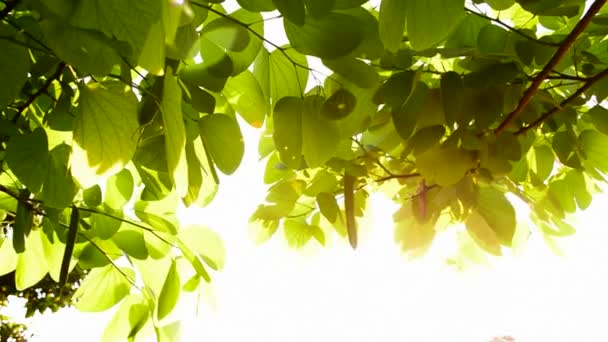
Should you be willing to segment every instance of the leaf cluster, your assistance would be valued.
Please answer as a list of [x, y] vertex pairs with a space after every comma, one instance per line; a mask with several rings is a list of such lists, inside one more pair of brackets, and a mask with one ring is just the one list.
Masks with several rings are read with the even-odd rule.
[[[13, 0], [0, 5], [0, 166], [0, 216], [6, 234], [0, 241], [0, 275], [13, 274], [16, 291], [23, 291], [49, 277], [63, 288], [72, 269], [88, 272], [72, 300], [83, 311], [99, 311], [121, 304], [103, 339], [108, 340], [135, 339], [154, 332], [159, 340], [176, 340], [179, 327], [174, 310], [182, 294], [199, 290], [224, 263], [222, 240], [206, 226], [181, 227], [176, 215], [178, 205], [203, 206], [212, 201], [222, 175], [235, 173], [245, 152], [241, 124], [263, 129], [257, 150], [266, 165], [263, 182], [269, 185], [268, 196], [251, 217], [250, 231], [256, 241], [266, 241], [281, 229], [290, 245], [297, 249], [315, 240], [323, 246], [334, 231], [357, 246], [357, 222], [364, 214], [370, 192], [384, 191], [401, 207], [394, 215], [396, 240], [406, 254], [419, 255], [452, 223], [462, 223], [467, 248], [496, 255], [517, 244], [516, 233], [525, 219], [515, 210], [514, 197], [528, 207], [537, 232], [547, 239], [574, 233], [566, 215], [587, 207], [608, 172], [608, 131], [606, 101], [608, 91], [606, 0], [595, 0], [585, 12], [585, 0], [416, 0], [382, 0], [376, 9], [364, 0], [238, 0], [238, 9], [229, 13], [220, 0], [69, 1]], [[266, 28], [266, 20], [281, 20], [287, 43], [274, 42]], [[313, 57], [331, 70], [328, 76], [311, 67]]]

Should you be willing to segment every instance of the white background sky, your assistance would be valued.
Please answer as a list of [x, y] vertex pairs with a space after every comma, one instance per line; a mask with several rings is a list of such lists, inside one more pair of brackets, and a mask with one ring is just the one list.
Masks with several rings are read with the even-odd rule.
[[[424, 341], [487, 342], [494, 336], [511, 335], [519, 342], [536, 341], [608, 341], [605, 319], [608, 304], [608, 268], [604, 266], [608, 257], [608, 231], [605, 225], [605, 209], [608, 199], [605, 195], [598, 196], [590, 209], [577, 217], [577, 234], [559, 242], [565, 256], [556, 256], [537, 235], [532, 235], [524, 252], [518, 256], [507, 255], [493, 261], [490, 266], [477, 266], [461, 271], [445, 264], [445, 257], [457, 245], [452, 235], [440, 240], [428, 255], [419, 260], [406, 261], [393, 241], [391, 216], [394, 206], [381, 198], [372, 203], [364, 233], [357, 250], [352, 252], [346, 240], [330, 239], [328, 248], [318, 247], [314, 241], [303, 252], [289, 250], [280, 231], [268, 244], [254, 246], [247, 234], [248, 216], [265, 195], [260, 164], [255, 166], [258, 157], [254, 142], [247, 145], [245, 161], [237, 173], [223, 182], [216, 200], [207, 208], [190, 214], [185, 220], [205, 223], [223, 236], [228, 254], [225, 270], [215, 274], [212, 285], [206, 287], [197, 318], [193, 305], [185, 305], [182, 314], [185, 321], [182, 341], [263, 341], [267, 342], [332, 341]], [[45, 315], [31, 321], [32, 331], [38, 334], [34, 341], [67, 341], [95, 340], [102, 332], [109, 318], [108, 314], [82, 314], [71, 308], [52, 315]], [[247, 136], [258, 134], [253, 129], [244, 128]]]
[[[329, 239], [328, 248], [320, 248], [312, 241], [310, 247], [298, 252], [287, 249], [281, 231], [267, 244], [255, 247], [248, 237], [247, 226], [248, 217], [265, 195], [261, 165], [257, 164], [257, 131], [242, 125], [247, 138], [245, 161], [236, 174], [224, 180], [215, 201], [208, 208], [188, 214], [184, 221], [207, 224], [221, 235], [226, 245], [228, 257], [224, 271], [215, 274], [212, 285], [205, 288], [197, 317], [192, 306], [185, 305], [182, 311], [185, 324], [182, 341], [263, 341], [267, 342], [332, 341], [421, 341], [488, 342], [493, 336], [511, 335], [519, 342], [608, 341], [608, 327], [605, 319], [608, 306], [608, 230], [606, 226], [608, 199], [606, 195], [597, 196], [591, 208], [576, 217], [578, 233], [559, 242], [565, 256], [554, 255], [538, 235], [532, 235], [524, 252], [517, 256], [509, 255], [493, 260], [490, 266], [478, 266], [459, 271], [445, 263], [445, 258], [457, 244], [453, 236], [444, 237], [420, 260], [406, 261], [393, 241], [392, 204], [382, 198], [373, 200], [358, 250], [352, 251], [345, 240]], [[110, 318], [109, 314], [82, 314], [73, 309], [65, 309], [56, 314], [39, 316], [29, 321], [36, 341], [68, 341], [97, 340]], [[269, 26], [267, 32], [283, 33], [276, 27]]]

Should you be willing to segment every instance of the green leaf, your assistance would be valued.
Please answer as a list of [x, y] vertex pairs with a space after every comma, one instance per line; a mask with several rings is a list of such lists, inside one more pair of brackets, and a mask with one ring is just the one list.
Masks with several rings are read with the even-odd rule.
[[304, 25], [305, 21], [305, 9], [304, 0], [272, 0], [272, 2], [276, 7], [281, 14], [288, 20], [298, 25]]
[[515, 232], [516, 224], [516, 216], [514, 208], [502, 192], [490, 187], [481, 187], [479, 192], [477, 212], [482, 216], [495, 233], [501, 243], [506, 246], [511, 246], [512, 240]]
[[413, 150], [414, 155], [418, 155], [426, 151], [434, 146], [438, 144], [443, 137], [446, 132], [445, 127], [440, 125], [434, 125], [432, 126], [424, 127], [416, 132], [408, 142], [408, 148]]
[[119, 302], [130, 293], [131, 285], [129, 279], [133, 280], [135, 275], [132, 269], [122, 267], [118, 268], [113, 265], [108, 265], [101, 268], [95, 268], [89, 272], [74, 295], [75, 307], [84, 312], [98, 312], [107, 310]]
[[164, 75], [165, 59], [165, 35], [163, 31], [163, 25], [162, 21], [157, 21], [156, 23], [152, 24], [142, 47], [141, 53], [137, 64], [147, 70], [154, 75]]
[[429, 149], [416, 157], [416, 165], [419, 171], [429, 184], [433, 182], [441, 186], [446, 186], [458, 183], [470, 169], [474, 168], [476, 164], [473, 152], [458, 148], [454, 146], [436, 146]]
[[185, 149], [186, 135], [181, 106], [181, 89], [177, 82], [177, 78], [173, 75], [170, 66], [164, 78], [163, 95], [161, 106], [162, 119], [164, 124], [165, 136], [165, 149], [169, 174], [175, 186], [176, 191], [181, 198], [186, 195], [188, 190], [187, 177], [188, 173]]
[[288, 20], [284, 21], [285, 32], [293, 48], [302, 53], [308, 55], [331, 59], [346, 56], [357, 48], [362, 42], [364, 35], [362, 22], [356, 17], [340, 13], [331, 12], [319, 18], [307, 17], [305, 23], [301, 25], [292, 22]]
[[[553, 136], [552, 147], [556, 155], [563, 164], [573, 167], [580, 167], [580, 162], [576, 153], [575, 148], [577, 143], [577, 139], [575, 134], [571, 131], [559, 131]], [[582, 133], [579, 138], [580, 140], [582, 137]], [[599, 135], [600, 133], [594, 132]]]
[[15, 273], [15, 286], [18, 291], [22, 291], [36, 284], [46, 275], [48, 270], [41, 238], [41, 229], [35, 229], [30, 232], [26, 242], [27, 247], [24, 252], [18, 255]]
[[[258, 71], [261, 78], [267, 78], [269, 86], [271, 101], [274, 104], [282, 98], [289, 96], [301, 97], [305, 89], [308, 79], [309, 71], [302, 68], [307, 68], [308, 64], [305, 56], [299, 53], [294, 49], [287, 49], [287, 47], [282, 47], [282, 50], [277, 49], [270, 54], [268, 60], [268, 64], [266, 65], [267, 71], [262, 68]], [[262, 86], [266, 80], [260, 80]]]
[[317, 194], [316, 199], [319, 209], [322, 215], [331, 223], [335, 223], [338, 217], [339, 213], [339, 207], [336, 200], [334, 196], [330, 194], [325, 192], [320, 192], [322, 193]]
[[89, 231], [92, 236], [98, 237], [102, 239], [108, 239], [112, 237], [118, 230], [121, 226], [121, 222], [120, 219], [123, 219], [122, 208], [116, 209], [111, 208], [104, 204], [103, 209], [98, 209], [101, 213], [94, 213], [91, 217], [90, 222], [91, 226]]
[[114, 209], [121, 209], [130, 200], [134, 190], [134, 180], [131, 172], [127, 169], [123, 169], [123, 170], [109, 178], [106, 183], [105, 203], [110, 207]]
[[404, 252], [410, 252], [414, 253], [418, 251], [423, 251], [429, 247], [435, 236], [436, 231], [434, 227], [436, 220], [427, 220], [426, 222], [422, 223], [417, 220], [411, 201], [409, 201], [401, 207], [393, 216], [396, 225], [395, 228], [394, 238]]
[[18, 255], [15, 251], [9, 239], [0, 240], [0, 257], [3, 261], [0, 265], [0, 276], [3, 276], [15, 270], [18, 260]]
[[276, 148], [279, 153], [281, 161], [291, 168], [295, 169], [300, 168], [302, 152], [302, 130], [303, 104], [301, 99], [296, 97], [283, 97], [276, 103], [273, 114], [273, 120], [274, 132], [273, 137]]
[[94, 186], [83, 190], [83, 199], [86, 205], [90, 207], [95, 207], [101, 204], [102, 202], [102, 196], [101, 189], [98, 185], [94, 185]]
[[278, 220], [267, 220], [255, 219], [252, 215], [248, 228], [250, 238], [257, 244], [263, 243], [269, 240], [274, 234], [278, 228], [279, 222]]
[[503, 53], [506, 47], [508, 39], [508, 32], [502, 28], [492, 24], [488, 24], [481, 29], [479, 33], [477, 44], [479, 49], [482, 54], [499, 54]]
[[235, 77], [231, 77], [226, 84], [223, 93], [234, 108], [252, 127], [261, 128], [268, 112], [268, 104], [259, 84], [253, 73], [247, 70], [241, 73]]
[[322, 169], [317, 172], [312, 180], [304, 192], [308, 196], [313, 197], [317, 195], [322, 192], [331, 193], [335, 191], [338, 181], [335, 174], [331, 173], [324, 169]]
[[210, 114], [214, 111], [216, 104], [216, 100], [213, 95], [197, 86], [186, 83], [185, 85], [186, 91], [185, 96], [187, 101], [191, 103], [193, 109], [200, 113], [206, 113]]
[[418, 0], [416, 1], [409, 1], [407, 7], [407, 31], [412, 47], [416, 50], [421, 50], [429, 48], [445, 39], [455, 28], [465, 14], [464, 7], [464, 0]]
[[535, 171], [536, 175], [541, 182], [548, 178], [552, 171], [554, 167], [555, 159], [553, 152], [549, 146], [545, 145], [541, 145], [534, 148], [534, 164], [531, 165]]
[[44, 35], [46, 43], [60, 59], [75, 67], [81, 72], [86, 74], [103, 75], [110, 73], [113, 66], [121, 62], [120, 54], [125, 52], [126, 47], [118, 42], [109, 38], [98, 31], [82, 29], [60, 23], [54, 20], [44, 20], [40, 22], [40, 27]]
[[406, 71], [404, 72], [399, 72], [394, 74], [381, 85], [376, 92], [373, 99], [376, 104], [380, 104], [385, 103], [389, 105], [394, 109], [400, 108], [402, 105], [407, 104], [417, 88], [416, 83], [418, 76], [416, 72], [412, 71]]
[[271, 184], [276, 182], [282, 179], [288, 178], [295, 173], [291, 170], [284, 164], [280, 161], [278, 153], [275, 152], [268, 158], [264, 174], [264, 184]]
[[235, 51], [227, 50], [226, 52], [232, 61], [233, 67], [233, 71], [231, 75], [235, 76], [247, 70], [263, 47], [263, 42], [259, 37], [264, 36], [264, 21], [261, 14], [251, 12], [241, 9], [230, 14], [231, 17], [247, 25], [248, 28], [247, 33], [249, 38], [249, 42], [245, 48], [241, 51]]
[[125, 227], [117, 231], [112, 237], [112, 241], [123, 251], [128, 255], [132, 257], [137, 259], [144, 260], [148, 258], [148, 251], [145, 242], [143, 234], [140, 230], [136, 230], [133, 228], [129, 228]]
[[[144, 0], [126, 3], [120, 0], [92, 0], [80, 2], [74, 6], [73, 13], [70, 24], [84, 29], [97, 30], [103, 32], [109, 36], [115, 37], [118, 40], [128, 42], [132, 51], [131, 55], [136, 61], [143, 46], [151, 26], [160, 19], [161, 7], [161, 2], [154, 0]], [[123, 55], [127, 57], [130, 55]]]
[[122, 84], [117, 82], [109, 82], [105, 83], [90, 83], [80, 88], [81, 93], [80, 98], [79, 113], [74, 122], [74, 141], [70, 164], [74, 175], [78, 180], [80, 184], [86, 187], [96, 184], [101, 179], [122, 169], [133, 156], [137, 145], [139, 124], [138, 123], [138, 102], [134, 93]]
[[232, 174], [238, 167], [243, 157], [244, 151], [244, 144], [242, 135], [237, 121], [228, 115], [220, 114], [213, 114], [202, 117], [199, 121], [199, 125], [200, 133], [206, 148], [216, 166], [225, 174]]
[[157, 320], [161, 322], [172, 312], [176, 305], [181, 291], [181, 286], [180, 279], [175, 260], [172, 260], [171, 265], [165, 278], [165, 281], [158, 298], [156, 313]]
[[502, 255], [500, 242], [496, 233], [481, 214], [474, 210], [467, 218], [466, 225], [467, 230], [476, 243], [485, 250], [490, 253], [498, 256]]
[[46, 178], [49, 166], [49, 157], [47, 136], [43, 128], [36, 128], [33, 132], [21, 135], [12, 136], [7, 145], [5, 160], [10, 169], [17, 177], [31, 192], [35, 193], [39, 192]]
[[374, 69], [373, 67], [361, 60], [350, 56], [345, 56], [334, 59], [323, 59], [323, 64], [338, 74], [339, 74], [361, 88], [370, 88], [374, 86], [378, 83], [379, 79], [378, 73]]
[[380, 5], [379, 18], [379, 30], [382, 41], [386, 49], [391, 52], [396, 52], [400, 46], [403, 38], [406, 22], [406, 18], [408, 5], [408, 1], [398, 0], [383, 0]]
[[73, 199], [76, 194], [78, 189], [70, 171], [68, 168], [71, 148], [65, 144], [61, 144], [50, 150], [49, 167], [47, 176], [40, 195], [40, 199], [43, 200], [46, 206], [58, 208], [63, 208], [71, 205]]
[[587, 162], [593, 167], [597, 168], [604, 173], [608, 173], [608, 136], [605, 135], [594, 130], [584, 130], [579, 137], [579, 143]]
[[309, 225], [304, 222], [291, 219], [287, 219], [283, 224], [285, 235], [288, 245], [292, 248], [300, 248], [305, 246], [310, 240], [313, 237], [314, 231]]
[[446, 121], [450, 126], [457, 122], [464, 105], [462, 90], [464, 87], [463, 81], [459, 74], [453, 71], [450, 71], [442, 74], [440, 83], [442, 100]]
[[204, 26], [200, 34], [202, 38], [207, 39], [217, 45], [218, 47], [234, 51], [243, 51], [248, 45], [250, 41], [250, 37], [248, 31], [244, 26], [240, 25], [233, 21], [226, 18], [218, 18]]
[[199, 64], [193, 64], [180, 69], [179, 74], [180, 79], [189, 84], [196, 87], [200, 86], [212, 91], [216, 91], [217, 92], [222, 91], [227, 81], [227, 76], [219, 76], [215, 75], [210, 71], [211, 67], [208, 63], [201, 63]]
[[336, 0], [304, 0], [308, 14], [311, 16], [319, 17], [324, 15], [328, 13], [334, 6]]
[[195, 252], [201, 256], [205, 262], [207, 264], [213, 269], [217, 271], [221, 270], [224, 267], [226, 254], [223, 242], [219, 236], [212, 230], [206, 227], [198, 225], [192, 225], [180, 230], [179, 235], [180, 240], [191, 248]]
[[143, 295], [133, 294], [127, 297], [122, 303], [110, 322], [108, 324], [104, 332], [102, 339], [103, 342], [112, 342], [120, 340], [126, 340], [135, 337], [140, 330], [141, 330], [148, 320], [151, 312], [150, 308]]
[[[0, 50], [2, 53], [0, 56], [0, 77], [3, 81], [3, 85], [0, 89], [0, 110], [13, 101], [25, 83], [28, 77], [28, 72], [30, 69], [30, 59], [28, 53], [28, 49], [23, 46], [13, 43], [7, 39], [2, 39], [0, 42]], [[0, 33], [13, 33], [13, 30], [7, 27], [3, 24], [0, 28]]]
[[323, 103], [323, 98], [316, 96], [304, 97], [302, 112], [302, 153], [306, 162], [309, 167], [313, 168], [321, 165], [330, 159], [337, 150], [340, 139], [338, 127], [336, 123], [325, 119], [319, 112]]
[[588, 208], [591, 203], [592, 197], [591, 193], [588, 191], [587, 186], [584, 175], [581, 171], [575, 170], [571, 170], [566, 174], [565, 180], [568, 184], [569, 189], [573, 194], [576, 200], [577, 204], [580, 209], [584, 209]]
[[602, 133], [608, 135], [608, 110], [603, 107], [599, 105], [596, 105], [587, 112], [587, 114], [591, 120], [591, 121], [597, 130]]
[[249, 11], [256, 12], [268, 11], [272, 11], [276, 9], [276, 7], [273, 2], [272, 0], [237, 0], [238, 4], [243, 8]]
[[324, 102], [321, 108], [321, 115], [325, 118], [332, 120], [338, 120], [343, 118], [351, 114], [356, 106], [356, 97], [348, 89], [344, 88], [340, 88], [326, 100]]

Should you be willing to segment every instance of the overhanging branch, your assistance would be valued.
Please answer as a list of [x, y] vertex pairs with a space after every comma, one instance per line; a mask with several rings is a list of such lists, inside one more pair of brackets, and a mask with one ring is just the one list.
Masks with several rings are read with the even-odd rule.
[[595, 15], [608, 0], [596, 0], [591, 6], [584, 16], [561, 44], [549, 62], [545, 66], [541, 72], [535, 77], [531, 84], [524, 93], [517, 106], [503, 121], [495, 130], [495, 134], [498, 135], [504, 132], [524, 109], [538, 90], [543, 81], [546, 79], [555, 67], [563, 58], [569, 49], [588, 26]]
[[550, 117], [554, 115], [562, 110], [568, 105], [574, 101], [578, 98], [594, 84], [608, 76], [608, 69], [605, 70], [592, 77], [587, 80], [583, 86], [579, 88], [576, 92], [564, 100], [558, 105], [542, 115], [530, 124], [521, 128], [515, 132], [516, 136], [524, 133], [539, 126]]

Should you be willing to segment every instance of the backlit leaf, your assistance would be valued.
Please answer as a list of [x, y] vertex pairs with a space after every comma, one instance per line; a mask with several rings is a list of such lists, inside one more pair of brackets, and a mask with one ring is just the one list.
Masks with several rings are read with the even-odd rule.
[[70, 162], [74, 176], [85, 186], [90, 186], [98, 182], [101, 178], [121, 170], [134, 155], [138, 137], [138, 118], [137, 99], [131, 90], [116, 81], [108, 83], [90, 83], [85, 86], [81, 87], [80, 106], [80, 112], [75, 121], [73, 150]]
[[383, 0], [380, 5], [379, 18], [379, 26], [380, 36], [385, 47], [388, 51], [395, 52], [399, 49], [403, 38], [406, 22], [408, 1], [396, 0]]
[[172, 312], [176, 305], [179, 298], [181, 283], [175, 260], [173, 260], [165, 278], [165, 281], [158, 297], [156, 312], [157, 319], [162, 322]]
[[413, 48], [419, 50], [428, 48], [438, 43], [444, 39], [454, 30], [456, 26], [464, 16], [464, 0], [417, 0], [417, 1], [407, 1], [407, 33]]
[[132, 269], [122, 267], [117, 269], [114, 265], [108, 265], [101, 268], [95, 268], [86, 276], [83, 282], [74, 295], [75, 307], [84, 312], [97, 312], [106, 310], [118, 303], [128, 294], [131, 288], [131, 284], [129, 280], [134, 281], [134, 273]]
[[225, 174], [232, 174], [238, 167], [243, 157], [244, 151], [244, 143], [240, 128], [236, 120], [228, 115], [217, 114], [203, 116], [199, 121], [199, 125], [200, 133], [206, 148], [216, 166]]
[[162, 119], [165, 127], [165, 149], [169, 174], [175, 185], [177, 193], [181, 196], [185, 196], [188, 188], [187, 181], [187, 163], [185, 153], [185, 148], [186, 136], [181, 107], [181, 90], [177, 82], [177, 78], [173, 75], [169, 67], [168, 71], [164, 78], [163, 95], [161, 106]]
[[275, 144], [280, 156], [281, 161], [291, 168], [298, 169], [300, 166], [302, 151], [302, 115], [303, 105], [301, 99], [294, 97], [285, 97], [278, 101], [275, 106], [273, 114], [273, 120], [274, 132], [273, 136]]

